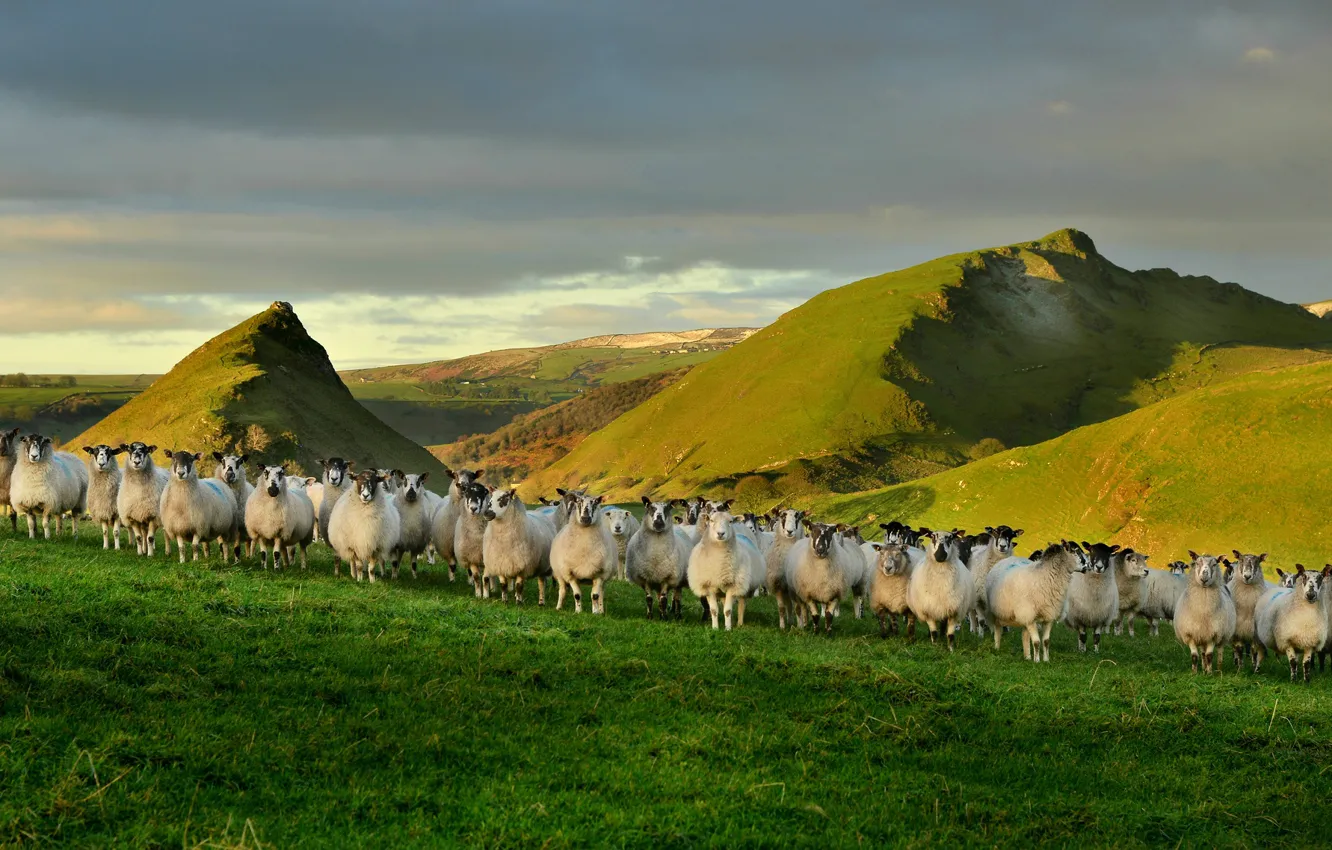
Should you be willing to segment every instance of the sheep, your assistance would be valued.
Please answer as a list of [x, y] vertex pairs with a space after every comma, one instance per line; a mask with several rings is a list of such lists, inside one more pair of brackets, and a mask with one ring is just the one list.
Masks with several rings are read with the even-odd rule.
[[[387, 481], [374, 470], [364, 470], [352, 479], [350, 488], [338, 498], [329, 515], [327, 529], [329, 543], [337, 555], [348, 562], [350, 575], [359, 582], [364, 575], [371, 584], [376, 580], [375, 571], [377, 566], [382, 576], [384, 567], [399, 539], [399, 514], [390, 497]], [[329, 504], [326, 495], [325, 508]]]
[[775, 541], [775, 533], [761, 527], [760, 517], [752, 513], [743, 513], [738, 517], [744, 529], [748, 532], [748, 536], [758, 545], [760, 552], [765, 554]]
[[785, 581], [789, 592], [805, 609], [805, 615], [800, 618], [802, 622], [808, 617], [817, 630], [821, 613], [825, 632], [831, 634], [833, 616], [843, 595], [848, 592], [848, 576], [853, 575], [858, 579], [863, 571], [863, 557], [858, 550], [840, 544], [841, 533], [838, 526], [806, 521], [808, 536], [796, 542], [787, 552], [784, 565]]
[[172, 461], [168, 481], [162, 493], [159, 509], [163, 530], [167, 540], [176, 540], [180, 564], [186, 561], [185, 544], [190, 542], [194, 561], [199, 560], [200, 543], [217, 539], [225, 564], [229, 561], [228, 540], [235, 540], [235, 525], [240, 520], [232, 491], [218, 480], [199, 478], [197, 464], [203, 457], [202, 453], [166, 450], [164, 455]]
[[404, 555], [410, 555], [411, 574], [414, 579], [418, 577], [418, 558], [427, 548], [431, 540], [435, 509], [427, 495], [425, 484], [430, 473], [409, 474], [396, 472], [401, 483], [399, 494], [393, 502], [399, 513], [400, 524], [399, 539], [395, 547], [392, 565], [392, 578], [397, 579], [401, 561]]
[[220, 452], [212, 452], [216, 464], [212, 477], [226, 485], [233, 497], [237, 517], [242, 519], [237, 522], [233, 542], [234, 555], [238, 562], [241, 556], [242, 544], [249, 542], [249, 555], [253, 555], [253, 541], [247, 541], [245, 537], [245, 525], [243, 521], [249, 500], [255, 489], [248, 479], [248, 472], [245, 466], [249, 458], [249, 454], [235, 455], [226, 455]]
[[[160, 501], [169, 476], [167, 470], [156, 466], [152, 456], [157, 449], [157, 445], [148, 445], [138, 441], [119, 447], [128, 454], [117, 502], [117, 510], [122, 522], [128, 526], [135, 539], [137, 553], [142, 556], [153, 556], [155, 552], [156, 529], [160, 524]], [[169, 541], [165, 541], [165, 552], [169, 555]]]
[[582, 490], [556, 488], [560, 498], [555, 505], [556, 509], [552, 514], [556, 532], [562, 529], [567, 523], [572, 514], [573, 508], [578, 497], [586, 493]]
[[1005, 524], [995, 527], [985, 527], [984, 533], [978, 536], [967, 565], [971, 572], [976, 589], [976, 603], [969, 616], [969, 624], [973, 633], [979, 634], [983, 630], [985, 619], [986, 595], [984, 591], [988, 575], [993, 566], [1001, 561], [1013, 556], [1016, 539], [1024, 533], [1023, 529], [1013, 529]]
[[648, 619], [653, 618], [654, 588], [658, 593], [661, 619], [666, 618], [668, 607], [668, 593], [673, 593], [672, 609], [678, 619], [681, 615], [681, 587], [685, 581], [692, 545], [684, 532], [673, 524], [671, 514], [675, 501], [654, 502], [642, 495], [644, 518], [638, 529], [630, 538], [625, 550], [626, 578], [644, 590]]
[[887, 638], [889, 632], [898, 633], [898, 615], [905, 615], [908, 639], [914, 639], [916, 618], [908, 603], [908, 588], [916, 561], [911, 556], [907, 547], [901, 544], [886, 544], [874, 542], [869, 544], [876, 557], [870, 588], [870, 609], [879, 619], [881, 637]]
[[1177, 639], [1191, 651], [1192, 671], [1196, 675], [1201, 652], [1204, 673], [1212, 673], [1214, 651], [1216, 669], [1220, 672], [1222, 647], [1231, 640], [1235, 630], [1236, 615], [1234, 603], [1229, 593], [1225, 592], [1222, 576], [1223, 566], [1221, 559], [1210, 555], [1200, 555], [1189, 551], [1192, 562], [1189, 566], [1192, 576], [1176, 606], [1174, 628]]
[[57, 532], [63, 531], [63, 514], [73, 512], [72, 534], [77, 538], [78, 520], [85, 510], [88, 484], [87, 468], [74, 454], [54, 451], [51, 438], [33, 434], [20, 439], [20, 449], [11, 479], [10, 498], [14, 509], [21, 515], [26, 517], [30, 539], [36, 538], [36, 516], [41, 514], [44, 538], [50, 540], [50, 518], [54, 515], [57, 519]]
[[462, 509], [458, 517], [452, 539], [453, 551], [457, 566], [465, 572], [477, 598], [490, 598], [490, 585], [483, 580], [483, 545], [486, 522], [484, 514], [491, 492], [482, 484], [473, 482], [462, 486], [460, 492]]
[[88, 454], [89, 482], [87, 497], [87, 511], [91, 519], [102, 526], [104, 550], [111, 548], [111, 538], [114, 537], [114, 549], [119, 551], [121, 547], [121, 521], [116, 507], [122, 478], [122, 473], [116, 456], [123, 453], [122, 449], [100, 444], [96, 446], [84, 446], [83, 451]]
[[1049, 662], [1049, 638], [1054, 622], [1061, 617], [1072, 573], [1086, 570], [1087, 557], [1076, 542], [1062, 541], [1050, 544], [1031, 558], [1012, 557], [994, 565], [986, 579], [987, 625], [992, 631], [996, 650], [1001, 649], [1002, 627], [1023, 627], [1023, 653], [1026, 660]]
[[1149, 621], [1151, 636], [1159, 636], [1159, 620], [1173, 620], [1176, 605], [1186, 586], [1185, 570], [1186, 566], [1181, 560], [1170, 563], [1168, 570], [1149, 569], [1143, 581], [1137, 613]]
[[917, 619], [925, 623], [929, 630], [931, 642], [936, 643], [939, 636], [939, 623], [945, 623], [947, 647], [951, 653], [955, 648], [957, 626], [974, 605], [975, 589], [971, 574], [956, 555], [956, 532], [935, 531], [931, 536], [932, 545], [927, 549], [925, 558], [914, 567], [908, 587], [908, 602]]
[[703, 513], [707, 504], [702, 496], [698, 496], [691, 500], [682, 500], [681, 504], [685, 509], [684, 516], [675, 518], [675, 522], [680, 526], [681, 531], [685, 533], [692, 545], [697, 544], [703, 531]]
[[341, 498], [353, 489], [353, 482], [351, 476], [355, 463], [338, 457], [332, 457], [318, 461], [323, 471], [322, 479], [323, 493], [316, 517], [317, 534], [334, 549], [334, 575], [339, 576], [341, 559], [337, 547], [333, 546], [330, 532], [333, 511]]
[[627, 579], [627, 560], [626, 551], [628, 542], [639, 529], [640, 523], [628, 510], [620, 509], [607, 509], [602, 512], [603, 520], [615, 541], [617, 549], [617, 576], [622, 579]]
[[723, 604], [726, 631], [732, 629], [732, 608], [736, 610], [735, 625], [743, 626], [746, 597], [752, 592], [757, 573], [765, 573], [763, 561], [757, 547], [749, 538], [737, 533], [732, 515], [721, 509], [710, 514], [697, 543], [691, 551], [687, 568], [687, 577], [691, 592], [706, 602], [705, 617], [710, 613], [713, 628], [717, 630]]
[[1302, 653], [1302, 670], [1304, 683], [1309, 683], [1312, 671], [1314, 654], [1324, 647], [1329, 638], [1328, 603], [1326, 595], [1326, 582], [1332, 575], [1332, 564], [1320, 571], [1310, 571], [1297, 563], [1294, 588], [1283, 589], [1265, 606], [1256, 626], [1258, 641], [1255, 645], [1255, 672], [1268, 651], [1284, 652], [1288, 658], [1292, 683], [1296, 680], [1297, 672], [1300, 668], [1297, 657]]
[[614, 577], [618, 566], [618, 557], [615, 538], [603, 519], [601, 507], [604, 497], [583, 494], [577, 497], [569, 520], [553, 539], [550, 552], [551, 570], [559, 590], [555, 608], [561, 609], [566, 593], [566, 587], [573, 596], [575, 613], [582, 613], [581, 582], [591, 583], [591, 610], [593, 614], [604, 614], [604, 583]]
[[1236, 550], [1232, 550], [1236, 558], [1237, 569], [1234, 576], [1226, 583], [1235, 607], [1236, 619], [1232, 643], [1235, 671], [1241, 670], [1245, 649], [1253, 656], [1255, 640], [1255, 615], [1258, 602], [1272, 587], [1264, 578], [1262, 564], [1268, 554], [1243, 554]]
[[12, 473], [17, 461], [17, 438], [21, 430], [17, 427], [8, 432], [0, 432], [0, 511], [4, 514], [8, 514], [11, 522], [11, 531], [17, 534], [17, 513], [12, 507], [10, 497], [10, 488]]
[[[431, 528], [431, 541], [439, 557], [443, 558], [448, 565], [448, 578], [450, 582], [456, 580], [456, 570], [461, 564], [457, 556], [455, 538], [460, 518], [464, 511], [465, 490], [482, 476], [484, 470], [471, 471], [464, 469], [454, 470], [445, 468], [450, 481], [447, 495], [437, 511]], [[479, 556], [476, 565], [480, 565]]]
[[500, 582], [501, 601], [507, 602], [509, 593], [513, 594], [516, 603], [523, 604], [526, 579], [537, 579], [539, 596], [538, 605], [545, 605], [546, 577], [551, 576], [550, 551], [556, 532], [555, 522], [551, 519], [530, 514], [514, 489], [493, 490], [484, 514], [487, 523], [483, 538], [483, 579], [492, 578]]
[[861, 619], [864, 611], [864, 602], [872, 576], [872, 564], [862, 547], [865, 543], [859, 532], [859, 527], [838, 526], [838, 532], [833, 543], [841, 549], [845, 556], [839, 559], [843, 567], [845, 576], [845, 592], [854, 599], [853, 607], [855, 619]]
[[302, 571], [307, 568], [306, 551], [313, 539], [314, 519], [314, 507], [303, 486], [308, 481], [302, 478], [288, 478], [282, 466], [267, 466], [262, 470], [258, 487], [253, 487], [244, 507], [243, 522], [250, 539], [257, 541], [264, 569], [269, 567], [268, 554], [271, 543], [274, 568], [292, 565], [288, 547], [299, 547]]
[[1114, 577], [1114, 556], [1119, 546], [1100, 543], [1092, 544], [1083, 541], [1081, 545], [1089, 558], [1085, 572], [1075, 572], [1070, 577], [1063, 616], [1063, 623], [1078, 632], [1078, 650], [1085, 653], [1087, 648], [1087, 631], [1093, 631], [1093, 651], [1099, 653], [1102, 630], [1108, 631], [1117, 620], [1120, 612], [1117, 583]]
[[792, 609], [792, 600], [785, 584], [785, 557], [794, 544], [804, 537], [804, 527], [805, 511], [790, 509], [780, 511], [779, 518], [772, 545], [765, 554], [765, 578], [767, 592], [777, 600], [779, 627], [785, 630], [789, 613], [794, 613]]
[[1116, 554], [1113, 561], [1114, 573], [1119, 599], [1120, 612], [1113, 629], [1114, 635], [1120, 635], [1126, 628], [1129, 637], [1134, 637], [1134, 621], [1140, 601], [1143, 581], [1147, 573], [1146, 561], [1148, 557], [1129, 548], [1125, 548]]

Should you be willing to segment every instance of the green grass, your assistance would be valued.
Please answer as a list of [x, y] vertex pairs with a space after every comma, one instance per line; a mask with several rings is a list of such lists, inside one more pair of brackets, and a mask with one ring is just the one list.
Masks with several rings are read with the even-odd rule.
[[649, 357], [639, 358], [624, 357], [622, 363], [618, 362], [599, 375], [600, 384], [622, 383], [662, 372], [704, 363], [716, 357], [721, 352], [711, 351], [702, 351], [684, 354], [654, 355]]
[[1157, 567], [1184, 556], [1187, 549], [1226, 553], [1233, 549], [1270, 552], [1269, 568], [1299, 563], [1322, 567], [1332, 552], [1332, 536], [1325, 519], [1332, 478], [1326, 445], [1332, 430], [1332, 363], [1323, 362], [1240, 376], [1172, 398], [1106, 422], [1084, 427], [1045, 443], [1002, 453], [951, 471], [883, 490], [815, 499], [811, 506], [824, 515], [858, 523], [866, 517], [969, 529], [1001, 524], [1027, 528], [1036, 542], [1065, 537], [1109, 538], [1151, 554]]
[[435, 575], [370, 586], [332, 578], [322, 551], [307, 574], [140, 559], [99, 550], [100, 543], [14, 540], [5, 528], [0, 543], [0, 844], [345, 847], [421, 845], [512, 846], [856, 846], [872, 844], [1196, 846], [1311, 845], [1326, 838], [1327, 678], [1291, 686], [1280, 662], [1261, 675], [1190, 676], [1185, 651], [1169, 638], [1108, 639], [1101, 659], [1077, 655], [1069, 632], [1056, 630], [1052, 665], [1022, 663], [1015, 635], [999, 654], [966, 635], [953, 657], [936, 646], [879, 639], [871, 623], [842, 617], [832, 638], [777, 633], [770, 599], [756, 600], [745, 628], [729, 634], [700, 629], [692, 601], [686, 623], [643, 623], [638, 590], [616, 582], [605, 618], [480, 601]]
[[1149, 403], [1255, 369], [1328, 359], [1332, 344], [1332, 325], [1297, 307], [1206, 278], [1181, 277], [1165, 269], [1129, 273], [1097, 255], [1090, 239], [1075, 231], [1061, 231], [1034, 242], [947, 257], [821, 293], [749, 339], [693, 370], [687, 378], [590, 437], [565, 459], [529, 483], [533, 493], [562, 481], [579, 481], [617, 497], [655, 488], [668, 495], [730, 490], [745, 474], [763, 473], [785, 494], [811, 489], [859, 490], [872, 481], [889, 485], [966, 461], [980, 442], [996, 440], [1004, 446], [1035, 444], [1077, 427], [1113, 418]]

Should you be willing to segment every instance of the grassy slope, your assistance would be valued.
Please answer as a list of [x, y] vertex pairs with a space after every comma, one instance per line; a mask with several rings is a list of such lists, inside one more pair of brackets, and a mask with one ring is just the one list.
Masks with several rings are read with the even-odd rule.
[[81, 542], [28, 543], [0, 531], [0, 844], [365, 847], [431, 843], [475, 846], [924, 845], [1311, 845], [1326, 837], [1327, 676], [1307, 687], [1288, 684], [1282, 663], [1257, 676], [1190, 677], [1185, 652], [1171, 639], [1107, 639], [1103, 658], [1078, 657], [1068, 630], [1056, 629], [1052, 665], [1023, 663], [1014, 637], [999, 655], [965, 635], [954, 657], [931, 645], [879, 640], [869, 622], [842, 619], [833, 638], [777, 633], [770, 599], [756, 600], [745, 629], [721, 635], [687, 623], [643, 623], [638, 590], [614, 583], [604, 618], [479, 601], [437, 576], [371, 587], [333, 579], [321, 551], [311, 573], [265, 574], [251, 568], [148, 562]]
[[77, 445], [145, 440], [166, 448], [231, 451], [241, 446], [266, 463], [290, 462], [310, 473], [317, 470], [316, 458], [333, 454], [353, 459], [362, 465], [394, 466], [413, 470], [443, 472], [439, 464], [427, 451], [388, 428], [354, 399], [333, 369], [321, 344], [310, 338], [289, 306], [277, 305], [205, 343], [144, 392], [75, 440]]
[[1237, 377], [1068, 434], [1039, 445], [1012, 450], [939, 475], [874, 492], [824, 498], [815, 504], [820, 512], [857, 523], [865, 516], [968, 529], [1003, 523], [1028, 529], [1036, 542], [1063, 537], [1108, 538], [1153, 554], [1159, 567], [1188, 550], [1229, 552], [1232, 548], [1273, 553], [1271, 565], [1321, 565], [1332, 558], [1332, 533], [1327, 529], [1326, 508], [1332, 484], [1326, 445], [1332, 430], [1332, 363], [1318, 363]]
[[[1086, 235], [1064, 230], [1036, 242], [945, 258], [822, 293], [748, 340], [691, 373], [687, 380], [618, 420], [531, 484], [537, 489], [562, 480], [582, 480], [618, 496], [655, 485], [677, 495], [700, 487], [722, 486], [747, 471], [780, 469], [796, 458], [850, 459], [889, 482], [965, 461], [965, 452], [986, 437], [1009, 445], [1033, 443], [1223, 377], [1256, 368], [1326, 358], [1332, 327], [1299, 308], [1204, 278], [1180, 277], [1166, 270], [1126, 272], [1098, 256]], [[849, 472], [822, 482], [826, 487], [864, 486]]]

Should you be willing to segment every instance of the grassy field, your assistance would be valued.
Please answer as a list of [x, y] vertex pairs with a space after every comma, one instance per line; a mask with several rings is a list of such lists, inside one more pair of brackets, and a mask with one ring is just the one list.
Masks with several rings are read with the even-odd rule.
[[1169, 638], [1108, 639], [1101, 658], [1078, 656], [1070, 632], [1057, 628], [1051, 665], [1022, 663], [1014, 634], [1000, 654], [966, 636], [952, 657], [934, 645], [879, 639], [869, 621], [839, 620], [834, 637], [778, 634], [770, 599], [756, 600], [746, 627], [730, 634], [701, 629], [692, 600], [684, 623], [643, 623], [640, 592], [619, 582], [610, 589], [607, 618], [479, 601], [435, 574], [371, 587], [333, 578], [322, 550], [307, 573], [141, 560], [128, 553], [103, 553], [91, 539], [33, 543], [8, 535], [0, 544], [0, 845], [250, 847], [529, 846], [830, 846], [893, 845], [1310, 846], [1328, 837], [1325, 776], [1332, 744], [1326, 675], [1307, 686], [1289, 684], [1282, 662], [1259, 675], [1190, 676], [1185, 651]]
[[1300, 308], [1207, 278], [1184, 277], [1165, 269], [1129, 272], [1100, 256], [1086, 235], [1066, 229], [1032, 242], [947, 257], [822, 292], [742, 343], [697, 367], [683, 380], [584, 441], [575, 451], [530, 482], [530, 493], [548, 489], [556, 481], [580, 481], [619, 498], [644, 489], [680, 496], [699, 488], [728, 492], [746, 475], [761, 474], [782, 493], [827, 490], [846, 492], [915, 479], [1003, 447], [1028, 445], [1248, 371], [1330, 358], [1332, 326]]

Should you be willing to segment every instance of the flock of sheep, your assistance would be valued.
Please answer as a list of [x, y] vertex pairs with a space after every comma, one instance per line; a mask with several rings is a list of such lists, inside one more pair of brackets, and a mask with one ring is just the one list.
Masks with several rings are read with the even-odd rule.
[[647, 616], [681, 616], [681, 591], [688, 585], [715, 628], [743, 626], [746, 600], [764, 591], [776, 600], [779, 628], [815, 626], [829, 632], [843, 602], [850, 600], [857, 619], [867, 609], [878, 618], [882, 636], [925, 623], [933, 643], [943, 636], [951, 652], [964, 621], [977, 636], [990, 630], [997, 650], [1007, 629], [1021, 629], [1025, 659], [1049, 661], [1051, 628], [1060, 620], [1078, 633], [1079, 649], [1099, 651], [1102, 633], [1134, 633], [1135, 617], [1145, 617], [1156, 636], [1160, 619], [1173, 620], [1176, 637], [1189, 648], [1193, 671], [1220, 669], [1224, 648], [1231, 645], [1237, 670], [1248, 652], [1255, 672], [1269, 651], [1287, 655], [1292, 679], [1309, 680], [1315, 657], [1321, 669], [1332, 649], [1332, 595], [1324, 588], [1332, 568], [1283, 573], [1274, 585], [1263, 578], [1264, 555], [1233, 553], [1236, 560], [1190, 552], [1191, 562], [1175, 561], [1168, 570], [1150, 569], [1145, 554], [1102, 543], [1059, 541], [1020, 558], [1013, 551], [1023, 530], [990, 526], [977, 535], [883, 523], [884, 541], [864, 542], [859, 528], [810, 521], [802, 510], [775, 509], [764, 515], [731, 512], [733, 501], [643, 499], [643, 520], [586, 492], [559, 490], [559, 499], [528, 509], [514, 491], [481, 484], [482, 471], [452, 470], [446, 497], [426, 489], [428, 475], [373, 469], [354, 473], [352, 462], [335, 457], [321, 460], [322, 479], [288, 476], [282, 466], [265, 466], [251, 485], [244, 456], [215, 454], [212, 477], [200, 476], [201, 453], [164, 451], [170, 468], [155, 465], [156, 445], [84, 446], [87, 459], [55, 450], [49, 437], [0, 433], [0, 507], [11, 513], [12, 529], [25, 517], [30, 537], [35, 537], [38, 516], [46, 537], [71, 514], [74, 534], [83, 515], [102, 525], [104, 548], [120, 548], [122, 527], [128, 528], [139, 555], [154, 556], [157, 529], [185, 562], [187, 547], [196, 561], [215, 541], [224, 562], [259, 549], [264, 566], [288, 566], [318, 538], [333, 548], [335, 576], [344, 560], [356, 580], [396, 575], [405, 557], [415, 577], [420, 556], [447, 561], [450, 581], [462, 569], [477, 597], [523, 600], [527, 581], [536, 579], [540, 604], [544, 604], [547, 578], [556, 581], [558, 610], [570, 594], [577, 613], [588, 585], [592, 613], [605, 613], [605, 584], [617, 576], [643, 588]]

